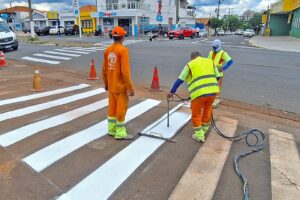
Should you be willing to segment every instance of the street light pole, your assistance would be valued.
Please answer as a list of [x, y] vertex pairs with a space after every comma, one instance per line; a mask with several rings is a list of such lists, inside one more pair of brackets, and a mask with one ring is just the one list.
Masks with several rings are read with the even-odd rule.
[[34, 26], [33, 18], [32, 13], [32, 9], [31, 0], [28, 0], [29, 13], [30, 23], [31, 37], [32, 38], [34, 38], [35, 37]]
[[218, 4], [217, 13], [217, 17], [219, 20], [219, 14], [220, 8], [221, 0], [218, 0]]
[[176, 1], [176, 25], [178, 25], [179, 21], [179, 6], [180, 0], [176, 0], [175, 3]]

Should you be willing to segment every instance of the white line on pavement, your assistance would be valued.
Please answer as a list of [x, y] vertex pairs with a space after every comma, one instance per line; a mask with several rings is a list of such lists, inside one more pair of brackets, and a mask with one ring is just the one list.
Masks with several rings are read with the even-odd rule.
[[62, 49], [71, 50], [79, 51], [88, 52], [96, 52], [96, 50], [81, 48], [64, 48]]
[[[35, 170], [39, 172], [56, 162], [77, 149], [107, 134], [107, 120], [105, 120], [75, 134], [61, 140], [51, 145], [46, 147], [23, 159], [23, 160]], [[148, 99], [128, 109], [126, 117], [126, 123], [141, 115], [152, 108], [158, 105], [160, 101]]]
[[293, 135], [285, 132], [269, 129], [269, 139], [270, 151], [271, 173], [272, 199], [273, 200], [298, 200], [300, 196], [300, 192], [299, 188], [300, 184], [300, 161], [297, 146], [295, 139]]
[[0, 144], [4, 147], [10, 146], [11, 145], [22, 140], [39, 132], [59, 125], [66, 123], [84, 115], [88, 114], [95, 111], [107, 106], [108, 104], [108, 99], [105, 99], [88, 105], [56, 116], [40, 121], [27, 125], [9, 132], [0, 135]]
[[68, 56], [73, 57], [79, 57], [82, 55], [74, 54], [64, 53], [60, 52], [48, 51], [43, 51], [46, 53], [60, 55]]
[[30, 95], [24, 96], [8, 99], [7, 99], [0, 101], [0, 106], [10, 104], [26, 101], [34, 99], [36, 99], [53, 95], [59, 94], [76, 90], [85, 88], [91, 86], [87, 84], [80, 84], [80, 85], [64, 88], [51, 91], [41, 93], [37, 94]]
[[[64, 200], [68, 199], [77, 200], [85, 199], [94, 200], [104, 200], [108, 199], [111, 195], [149, 156], [151, 156], [165, 141], [157, 139], [141, 136], [124, 149], [109, 160], [76, 185], [69, 191], [57, 199], [60, 200]], [[169, 117], [172, 122], [175, 120], [174, 124], [168, 128], [166, 125], [168, 119], [164, 119], [163, 121], [150, 131], [155, 132], [161, 133], [164, 135], [175, 135], [190, 119], [191, 114], [182, 112], [175, 112]], [[123, 170], [111, 170], [114, 169], [118, 169], [121, 165]]]
[[72, 53], [85, 54], [85, 55], [89, 54], [89, 52], [85, 52], [72, 50], [58, 49], [53, 49], [57, 51], [68, 52]]
[[34, 61], [35, 62], [39, 62], [51, 64], [58, 64], [62, 63], [58, 61], [53, 61], [44, 59], [40, 59], [27, 56], [26, 57], [22, 57], [23, 60]]
[[62, 105], [79, 100], [93, 96], [97, 95], [106, 91], [102, 88], [101, 88], [99, 89], [98, 89], [82, 93], [67, 97], [44, 103], [15, 110], [3, 113], [0, 114], [0, 122], [6, 120], [22, 116], [36, 112], [54, 107]]
[[44, 57], [57, 59], [66, 60], [70, 60], [73, 58], [66, 57], [56, 56], [45, 54], [34, 54], [34, 56]]

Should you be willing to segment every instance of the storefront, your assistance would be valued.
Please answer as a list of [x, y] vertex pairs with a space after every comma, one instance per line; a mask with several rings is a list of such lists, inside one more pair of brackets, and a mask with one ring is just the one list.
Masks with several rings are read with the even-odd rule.
[[[88, 5], [80, 8], [80, 20], [82, 31], [85, 33], [90, 33], [95, 31], [96, 29], [96, 20], [95, 18], [91, 17], [91, 13], [92, 13], [96, 11], [96, 6]], [[76, 21], [77, 26], [79, 23], [79, 19], [77, 16]]]
[[[156, 0], [98, 0], [98, 12], [91, 13], [91, 17], [96, 18], [99, 23], [99, 27], [107, 34], [109, 30], [115, 26], [121, 26], [125, 28], [130, 35], [136, 36], [160, 24], [167, 26], [171, 29], [175, 28], [176, 18], [176, 10], [175, 1], [171, 0], [168, 1]], [[195, 25], [195, 20], [192, 16], [188, 16], [186, 0], [180, 0], [182, 3], [180, 15], [181, 20], [184, 24], [189, 25]]]

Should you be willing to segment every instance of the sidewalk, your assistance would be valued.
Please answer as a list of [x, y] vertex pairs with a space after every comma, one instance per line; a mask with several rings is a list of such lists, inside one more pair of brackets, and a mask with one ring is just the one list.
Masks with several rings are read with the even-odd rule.
[[268, 49], [284, 51], [295, 52], [299, 52], [300, 54], [300, 39], [287, 36], [275, 36], [267, 37], [261, 36], [258, 36], [251, 38], [249, 42], [253, 45], [259, 47], [265, 48]]

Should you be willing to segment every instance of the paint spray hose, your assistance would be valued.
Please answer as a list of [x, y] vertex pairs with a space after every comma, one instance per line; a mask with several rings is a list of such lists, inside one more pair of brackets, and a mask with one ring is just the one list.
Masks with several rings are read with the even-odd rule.
[[[234, 157], [233, 162], [236, 174], [239, 176], [243, 183], [243, 186], [244, 200], [249, 200], [249, 196], [248, 181], [247, 177], [243, 174], [238, 165], [238, 161], [242, 158], [262, 150], [265, 148], [265, 134], [259, 130], [257, 129], [253, 129], [247, 132], [231, 137], [227, 136], [219, 130], [216, 124], [212, 113], [212, 119], [211, 124], [214, 129], [218, 135], [228, 140], [233, 142], [237, 142], [242, 140], [245, 139], [247, 145], [252, 148], [251, 150], [244, 152], [242, 152]], [[250, 142], [250, 138], [251, 136], [255, 138], [254, 142]]]
[[[216, 125], [216, 123], [214, 119], [213, 113], [212, 112], [212, 117], [211, 124], [214, 129], [218, 135], [230, 141], [235, 142], [241, 141], [241, 140], [245, 139], [246, 145], [253, 149], [245, 152], [242, 152], [234, 157], [233, 162], [236, 174], [239, 176], [243, 183], [243, 186], [244, 200], [249, 200], [249, 196], [248, 181], [247, 177], [243, 174], [238, 165], [238, 161], [242, 158], [262, 150], [265, 148], [265, 134], [259, 130], [257, 129], [253, 129], [247, 132], [231, 137], [228, 136], [221, 132]], [[179, 99], [177, 100], [171, 99], [170, 101], [168, 98], [168, 110], [169, 108], [169, 101], [181, 102], [186, 101], [191, 99], [189, 98], [185, 99], [176, 94], [173, 94]], [[251, 136], [255, 138], [254, 142], [250, 142], [250, 138]]]

